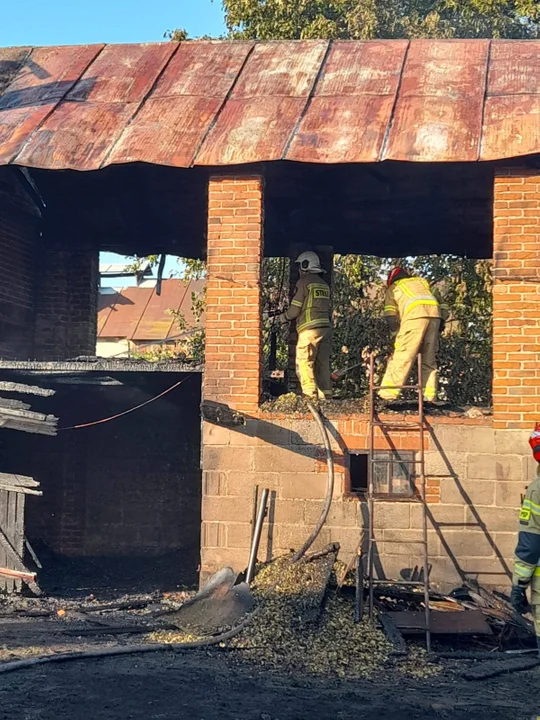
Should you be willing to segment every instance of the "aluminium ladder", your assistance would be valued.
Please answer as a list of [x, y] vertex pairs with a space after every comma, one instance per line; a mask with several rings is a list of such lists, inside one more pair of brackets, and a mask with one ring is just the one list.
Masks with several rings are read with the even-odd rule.
[[[419, 470], [413, 472], [414, 479], [419, 481], [415, 486], [414, 491], [422, 506], [422, 539], [408, 543], [420, 545], [422, 551], [422, 563], [423, 569], [421, 579], [416, 579], [413, 574], [410, 580], [399, 580], [398, 584], [415, 587], [422, 587], [424, 591], [426, 648], [429, 653], [431, 648], [429, 593], [429, 576], [430, 572], [428, 552], [427, 511], [425, 466], [425, 433], [422, 366], [422, 357], [418, 354], [418, 383], [414, 385], [405, 385], [388, 389], [413, 390], [418, 394], [418, 414], [415, 421], [407, 423], [382, 422], [375, 408], [376, 392], [381, 387], [375, 384], [375, 357], [372, 353], [369, 364], [369, 385], [370, 407], [368, 475], [368, 553], [367, 557], [369, 592], [369, 617], [373, 620], [374, 600], [374, 587], [378, 584], [389, 584], [389, 581], [374, 579], [374, 573], [376, 538], [375, 507], [377, 500], [374, 491], [374, 463], [392, 463], [394, 460], [380, 460], [375, 458], [375, 430], [380, 427], [383, 433], [393, 430], [419, 432], [419, 456], [417, 460], [406, 462]], [[390, 541], [385, 539], [384, 543], [402, 543], [401, 539]]]

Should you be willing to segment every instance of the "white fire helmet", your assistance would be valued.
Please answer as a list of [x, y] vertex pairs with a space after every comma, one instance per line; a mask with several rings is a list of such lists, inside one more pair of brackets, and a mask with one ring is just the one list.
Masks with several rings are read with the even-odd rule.
[[301, 270], [306, 272], [319, 273], [325, 273], [325, 270], [321, 267], [320, 258], [316, 253], [311, 251], [307, 251], [300, 254], [295, 262], [299, 264]]

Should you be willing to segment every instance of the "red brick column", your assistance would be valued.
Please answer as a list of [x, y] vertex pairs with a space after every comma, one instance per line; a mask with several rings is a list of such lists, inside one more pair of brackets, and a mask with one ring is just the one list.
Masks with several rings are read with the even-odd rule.
[[540, 292], [540, 172], [531, 168], [497, 170], [494, 195], [494, 243], [493, 334], [494, 350], [493, 357], [494, 379], [493, 395], [495, 427], [511, 429], [529, 428], [534, 421], [540, 420], [540, 324], [539, 320]]
[[257, 414], [262, 388], [261, 304], [261, 260], [263, 249], [263, 179], [258, 176], [217, 176], [210, 179], [209, 188], [208, 263], [205, 372], [203, 396], [204, 400], [222, 403], [241, 412]]

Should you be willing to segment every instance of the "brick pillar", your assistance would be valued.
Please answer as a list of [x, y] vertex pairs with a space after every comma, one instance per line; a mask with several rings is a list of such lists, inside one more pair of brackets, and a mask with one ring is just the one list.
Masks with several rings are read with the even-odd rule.
[[44, 250], [38, 273], [38, 288], [36, 296], [35, 345], [35, 357], [39, 360], [63, 360], [83, 355], [95, 355], [97, 332], [97, 306], [99, 286], [99, 255], [97, 250], [92, 249], [70, 250], [48, 247]]
[[540, 303], [540, 171], [531, 169], [519, 168], [498, 170], [495, 179], [494, 206], [494, 223], [493, 354], [494, 379], [493, 386], [494, 422], [497, 428], [517, 429], [527, 428], [540, 419], [540, 402], [538, 389], [540, 381], [540, 324], [538, 320], [538, 310]]
[[261, 293], [260, 285], [263, 236], [263, 179], [258, 176], [218, 176], [210, 178], [209, 189], [207, 272], [206, 348], [203, 399], [224, 404], [240, 412], [256, 415], [262, 390]]

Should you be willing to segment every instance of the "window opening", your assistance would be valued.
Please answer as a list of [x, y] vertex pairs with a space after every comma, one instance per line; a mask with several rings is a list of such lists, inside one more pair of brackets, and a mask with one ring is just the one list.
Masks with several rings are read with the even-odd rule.
[[[373, 469], [374, 494], [380, 497], [409, 498], [414, 497], [416, 491], [415, 482], [415, 454], [411, 451], [375, 451], [374, 456], [375, 461]], [[368, 478], [369, 456], [366, 451], [358, 452], [352, 451], [349, 456], [350, 488], [350, 493], [363, 494], [368, 491]]]

